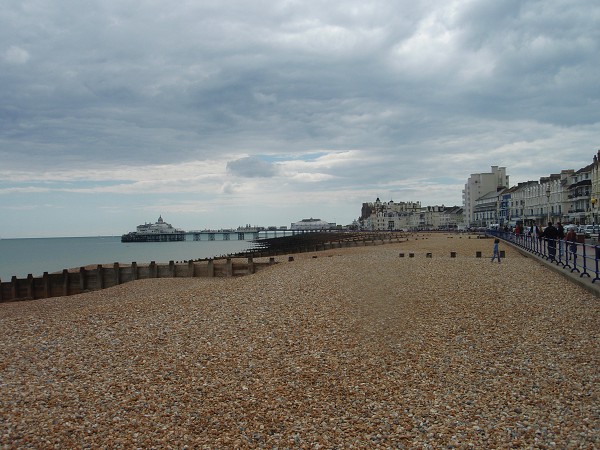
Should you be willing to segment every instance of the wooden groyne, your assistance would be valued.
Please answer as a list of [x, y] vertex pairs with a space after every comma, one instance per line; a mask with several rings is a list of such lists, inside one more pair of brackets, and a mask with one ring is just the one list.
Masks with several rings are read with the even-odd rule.
[[298, 235], [255, 240], [254, 243], [255, 247], [247, 251], [237, 253], [236, 256], [243, 257], [269, 257], [289, 254], [328, 250], [336, 248], [344, 248], [368, 245], [376, 245], [385, 243], [402, 242], [406, 240], [407, 234], [403, 232], [337, 232], [311, 232]]
[[[8, 282], [0, 282], [0, 303], [6, 302], [74, 295], [107, 288], [139, 279], [158, 278], [197, 277], [231, 277], [248, 275], [276, 263], [274, 256], [298, 253], [323, 251], [333, 249], [406, 241], [406, 233], [394, 232], [312, 232], [290, 236], [257, 240], [253, 249], [223, 259], [213, 260], [187, 261], [182, 263], [171, 261], [167, 264], [158, 264], [154, 262], [142, 265], [133, 262], [129, 265], [121, 265], [115, 262], [112, 266], [100, 265], [92, 268], [83, 266], [78, 270], [64, 270], [59, 273], [45, 273], [40, 277], [34, 277], [30, 274], [27, 278], [20, 279], [15, 276]], [[264, 258], [269, 257], [269, 262], [255, 262], [253, 258]], [[241, 263], [239, 259], [247, 259]]]
[[231, 258], [216, 260], [189, 261], [181, 263], [171, 261], [167, 264], [158, 264], [154, 262], [144, 265], [138, 265], [135, 261], [129, 265], [122, 265], [115, 263], [111, 266], [98, 265], [94, 268], [81, 267], [78, 271], [64, 269], [61, 273], [45, 273], [40, 277], [34, 277], [30, 274], [27, 278], [18, 278], [14, 275], [10, 282], [0, 282], [0, 303], [14, 301], [40, 299], [53, 297], [74, 295], [107, 288], [139, 279], [158, 278], [193, 277], [228, 277], [248, 275], [276, 262], [273, 258], [266, 262], [255, 262], [251, 256], [244, 262], [235, 261]]

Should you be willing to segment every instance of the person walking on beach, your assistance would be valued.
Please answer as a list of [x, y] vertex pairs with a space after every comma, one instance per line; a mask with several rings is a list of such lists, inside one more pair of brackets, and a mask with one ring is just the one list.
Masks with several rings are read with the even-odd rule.
[[497, 256], [498, 263], [502, 262], [501, 261], [500, 259], [499, 248], [499, 242], [500, 242], [498, 238], [495, 238], [494, 243], [493, 251], [493, 255], [491, 261], [493, 262]]
[[548, 225], [540, 235], [542, 237], [546, 239], [547, 243], [548, 257], [551, 261], [555, 261], [556, 249], [556, 242], [558, 234], [558, 230], [553, 226], [552, 222], [548, 222]]

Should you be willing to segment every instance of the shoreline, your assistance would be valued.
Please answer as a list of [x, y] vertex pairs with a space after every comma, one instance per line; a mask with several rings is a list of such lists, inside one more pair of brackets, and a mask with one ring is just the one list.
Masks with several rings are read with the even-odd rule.
[[[4, 332], [0, 350], [0, 406], [0, 444], [9, 448], [29, 446], [196, 447], [288, 448], [345, 447], [373, 448], [430, 446], [481, 447], [598, 447], [598, 405], [600, 309], [596, 297], [578, 286], [567, 284], [562, 277], [506, 245], [503, 263], [490, 263], [493, 240], [430, 235], [400, 243], [303, 253], [250, 276], [231, 278], [182, 278], [141, 280], [86, 294], [25, 302], [0, 304], [0, 324]], [[414, 252], [414, 258], [399, 258], [400, 251]]]

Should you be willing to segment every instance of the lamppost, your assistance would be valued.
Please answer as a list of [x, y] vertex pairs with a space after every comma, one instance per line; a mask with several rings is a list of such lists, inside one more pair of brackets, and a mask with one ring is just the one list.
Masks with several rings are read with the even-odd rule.
[[548, 187], [546, 189], [547, 202], [547, 206], [548, 210], [547, 215], [548, 216], [547, 223], [550, 223], [550, 200], [551, 190], [549, 184]]

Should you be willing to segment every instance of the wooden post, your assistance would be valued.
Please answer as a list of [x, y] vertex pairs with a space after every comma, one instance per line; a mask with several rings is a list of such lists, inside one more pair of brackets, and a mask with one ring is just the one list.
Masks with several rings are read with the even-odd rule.
[[120, 266], [118, 262], [114, 262], [113, 266], [114, 274], [114, 279], [115, 285], [117, 285], [121, 284], [121, 277], [120, 270]]
[[175, 277], [175, 264], [173, 260], [172, 259], [169, 263], [169, 273], [171, 278]]
[[233, 275], [233, 265], [232, 260], [231, 258], [227, 258], [226, 261], [226, 276], [228, 277], [232, 277]]
[[253, 274], [255, 273], [255, 269], [252, 257], [248, 257], [248, 274]]
[[97, 265], [96, 273], [97, 281], [97, 289], [103, 289], [103, 268], [101, 264]]
[[33, 280], [33, 276], [32, 274], [28, 274], [27, 279], [27, 298], [29, 299], [33, 299], [34, 297]]
[[138, 277], [137, 270], [137, 264], [135, 261], [131, 263], [131, 279], [132, 281], [137, 280], [137, 275]]
[[194, 262], [193, 260], [189, 260], [188, 263], [188, 276], [190, 277], [194, 277]]
[[155, 261], [151, 261], [149, 267], [149, 278], [156, 278], [156, 269], [157, 269]]
[[451, 252], [450, 254], [451, 258], [455, 258], [456, 256], [456, 252]]
[[63, 277], [63, 294], [64, 296], [68, 296], [69, 294], [69, 274], [67, 269], [64, 269], [62, 273]]
[[42, 277], [43, 281], [43, 298], [47, 298], [50, 297], [50, 285], [49, 276], [48, 272], [44, 272]]
[[208, 262], [208, 268], [207, 266], [208, 273], [208, 277], [214, 277], [215, 272], [214, 265], [214, 261], [213, 259], [209, 259]]
[[480, 251], [476, 251], [476, 258], [481, 258], [482, 256], [482, 252]]
[[275, 259], [274, 257], [270, 257], [269, 260], [269, 264], [271, 265], [275, 264]]
[[80, 272], [79, 270], [80, 276], [80, 291], [83, 292], [85, 291], [86, 283], [85, 281], [86, 271], [85, 267], [80, 267]]
[[17, 278], [16, 276], [12, 276], [11, 281], [11, 300], [15, 300], [17, 297]]

